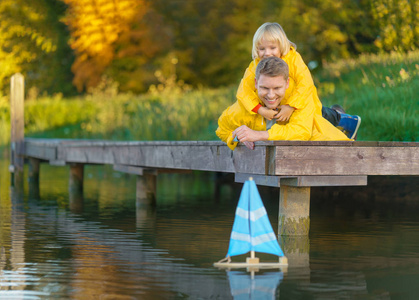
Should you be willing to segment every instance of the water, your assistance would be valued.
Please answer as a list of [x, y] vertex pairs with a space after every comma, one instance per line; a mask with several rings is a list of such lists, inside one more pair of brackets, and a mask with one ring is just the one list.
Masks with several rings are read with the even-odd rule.
[[[135, 209], [135, 177], [114, 172], [108, 167], [86, 167], [84, 199], [70, 205], [68, 197], [68, 168], [42, 165], [39, 196], [30, 194], [27, 185], [23, 194], [9, 188], [6, 155], [0, 162], [0, 299], [419, 299], [419, 208], [417, 178], [371, 178], [370, 187], [312, 189], [310, 238], [281, 238], [280, 243], [290, 260], [289, 270], [261, 271], [252, 275], [244, 271], [227, 271], [215, 269], [211, 264], [225, 256], [241, 185], [225, 185], [215, 194], [214, 174], [200, 173], [180, 175], [166, 174], [158, 177], [158, 206], [154, 209]], [[279, 191], [269, 188], [259, 188], [273, 227], [276, 231]]]

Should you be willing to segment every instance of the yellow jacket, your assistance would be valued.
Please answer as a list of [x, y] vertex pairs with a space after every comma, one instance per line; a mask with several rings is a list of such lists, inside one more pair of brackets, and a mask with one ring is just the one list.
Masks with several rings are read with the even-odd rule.
[[[269, 136], [268, 140], [319, 140], [323, 141], [332, 140], [349, 140], [346, 135], [335, 127], [318, 113], [314, 105], [314, 101], [306, 101], [303, 107], [294, 111], [288, 122], [277, 122], [268, 130]], [[253, 113], [249, 113], [245, 107], [237, 101], [225, 110], [220, 117], [218, 121], [219, 128], [215, 131], [219, 138], [226, 143], [231, 150], [234, 150], [237, 145], [233, 140], [232, 132], [241, 125], [245, 125], [254, 130], [261, 131], [266, 131], [266, 120], [261, 115]]]
[[[280, 57], [289, 65], [289, 72], [290, 84], [287, 90], [284, 101], [280, 104], [287, 104], [293, 107], [297, 110], [305, 106], [304, 103], [308, 97], [314, 101], [316, 112], [321, 113], [322, 105], [319, 98], [310, 72], [299, 53], [292, 47], [286, 56]], [[255, 71], [260, 59], [254, 59], [246, 70], [237, 92], [236, 96], [238, 100], [246, 109], [251, 115], [256, 113], [252, 111], [258, 104], [262, 104], [257, 95], [255, 85]]]
[[[346, 135], [335, 127], [323, 117], [321, 111], [322, 105], [317, 95], [317, 91], [313, 83], [309, 70], [298, 53], [292, 47], [290, 51], [283, 59], [288, 63], [290, 71], [290, 83], [283, 100], [282, 99], [281, 104], [287, 104], [295, 108], [295, 109], [288, 122], [277, 122], [268, 130], [269, 136], [268, 140], [349, 140]], [[230, 149], [234, 150], [238, 142], [233, 142], [232, 132], [241, 125], [246, 125], [253, 130], [262, 131], [266, 130], [266, 120], [260, 115], [251, 110], [259, 104], [263, 105], [256, 92], [255, 83], [254, 79], [256, 66], [259, 60], [254, 60], [247, 69], [240, 85], [237, 95], [238, 100], [223, 112], [218, 121], [219, 128], [216, 131], [217, 136], [228, 145]]]

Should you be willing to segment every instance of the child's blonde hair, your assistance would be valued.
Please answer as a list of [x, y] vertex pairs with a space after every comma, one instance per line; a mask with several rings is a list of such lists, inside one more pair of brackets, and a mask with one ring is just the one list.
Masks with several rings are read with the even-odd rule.
[[252, 57], [254, 59], [258, 58], [258, 51], [257, 51], [262, 39], [263, 39], [269, 42], [277, 42], [279, 46], [279, 50], [281, 57], [287, 54], [291, 47], [297, 48], [293, 42], [289, 41], [282, 27], [277, 23], [271, 23], [267, 22], [260, 26], [255, 33], [253, 39]]

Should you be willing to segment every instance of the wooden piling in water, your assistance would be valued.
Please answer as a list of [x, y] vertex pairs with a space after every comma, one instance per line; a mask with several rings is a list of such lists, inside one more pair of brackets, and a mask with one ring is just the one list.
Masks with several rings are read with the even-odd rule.
[[23, 188], [24, 155], [24, 76], [18, 72], [11, 77], [10, 104], [11, 128], [11, 150], [10, 165], [9, 169], [12, 174], [11, 177], [11, 185], [19, 188]]
[[310, 223], [309, 209], [310, 205], [310, 187], [294, 187], [285, 185], [281, 185], [280, 190], [279, 216], [278, 223], [278, 234], [281, 235], [292, 236], [297, 235], [301, 236], [308, 235], [309, 231]]
[[144, 170], [143, 175], [137, 175], [136, 190], [136, 203], [137, 207], [144, 206], [152, 206], [156, 205], [156, 184], [157, 178], [156, 174], [150, 173]]

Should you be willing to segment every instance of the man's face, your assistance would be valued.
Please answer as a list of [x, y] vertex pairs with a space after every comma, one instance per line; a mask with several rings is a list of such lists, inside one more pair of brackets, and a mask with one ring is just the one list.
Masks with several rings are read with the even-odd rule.
[[284, 97], [286, 90], [288, 87], [289, 80], [285, 80], [282, 75], [274, 77], [269, 76], [261, 74], [259, 80], [255, 80], [256, 86], [258, 93], [259, 98], [261, 99], [267, 108], [271, 109], [275, 109], [279, 106], [281, 101]]

